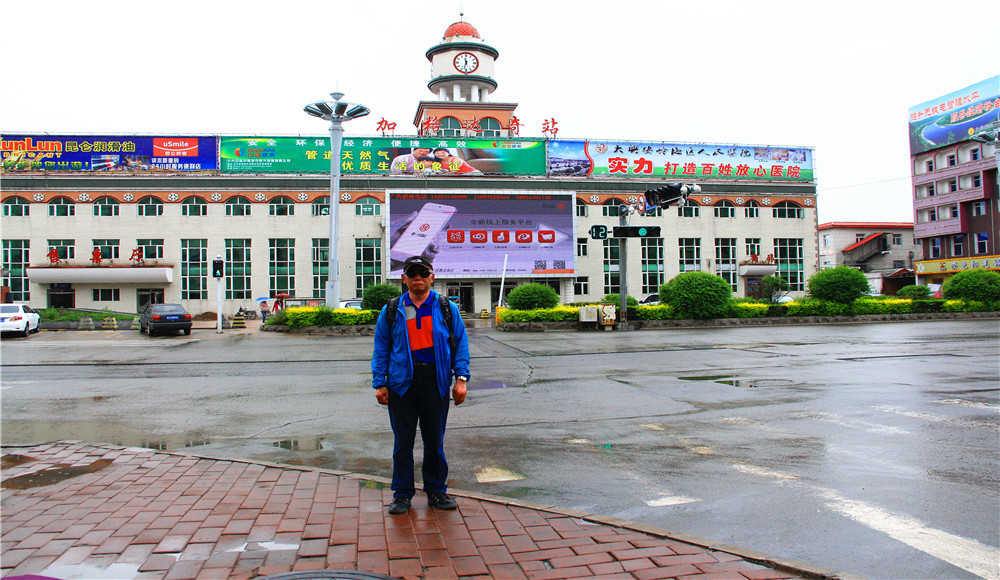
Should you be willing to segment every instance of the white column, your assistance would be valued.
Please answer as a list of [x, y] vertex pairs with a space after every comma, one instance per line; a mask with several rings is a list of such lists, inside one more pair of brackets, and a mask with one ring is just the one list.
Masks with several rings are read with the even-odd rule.
[[461, 88], [459, 83], [455, 83], [453, 86], [453, 101], [458, 102], [462, 100], [461, 95]]
[[472, 85], [471, 90], [471, 96], [470, 101], [475, 102], [480, 102], [480, 93], [478, 85]]
[[443, 85], [439, 87], [438, 93], [438, 97], [439, 101], [443, 102], [447, 101], [447, 91], [446, 86]]

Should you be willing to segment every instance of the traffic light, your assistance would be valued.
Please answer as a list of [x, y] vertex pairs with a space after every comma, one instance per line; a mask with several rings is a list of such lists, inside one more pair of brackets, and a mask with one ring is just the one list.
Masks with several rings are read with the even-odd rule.
[[675, 203], [682, 206], [690, 194], [694, 193], [696, 194], [701, 192], [701, 187], [697, 185], [678, 183], [673, 183], [665, 186], [649, 190], [644, 193], [648, 207], [659, 207], [665, 209]]
[[213, 272], [212, 276], [215, 278], [220, 278], [224, 277], [224, 261], [220, 259], [214, 259], [212, 267]]
[[620, 238], [641, 237], [639, 238], [651, 237], [655, 238], [660, 236], [660, 226], [617, 226], [613, 228], [613, 238]]
[[590, 228], [589, 232], [592, 239], [608, 239], [608, 229], [606, 225], [595, 225]]

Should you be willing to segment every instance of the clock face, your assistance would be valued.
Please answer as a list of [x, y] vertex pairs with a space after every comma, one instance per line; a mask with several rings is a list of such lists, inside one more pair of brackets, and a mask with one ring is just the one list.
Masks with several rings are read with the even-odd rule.
[[468, 74], [474, 72], [478, 67], [479, 62], [476, 56], [471, 53], [463, 52], [457, 55], [454, 60], [454, 65], [457, 70], [463, 73]]

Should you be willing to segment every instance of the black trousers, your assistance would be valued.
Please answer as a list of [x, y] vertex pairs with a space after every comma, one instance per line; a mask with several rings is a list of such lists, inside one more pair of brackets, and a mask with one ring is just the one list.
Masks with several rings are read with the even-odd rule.
[[388, 410], [394, 437], [392, 489], [395, 497], [412, 498], [415, 493], [415, 473], [413, 451], [418, 424], [421, 432], [424, 451], [422, 470], [425, 493], [447, 492], [448, 466], [446, 462], [443, 443], [449, 405], [449, 396], [441, 397], [437, 385], [435, 366], [417, 366], [414, 370], [413, 381], [404, 395], [400, 396], [389, 390]]

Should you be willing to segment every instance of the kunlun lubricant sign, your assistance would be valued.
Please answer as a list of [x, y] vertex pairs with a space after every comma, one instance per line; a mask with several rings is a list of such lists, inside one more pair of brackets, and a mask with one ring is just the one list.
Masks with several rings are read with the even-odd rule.
[[986, 132], [994, 133], [1000, 129], [1000, 76], [996, 76], [909, 109], [909, 133], [911, 154], [915, 154], [946, 145], [966, 140], [979, 133]]
[[[368, 138], [344, 137], [340, 161], [342, 174], [378, 174], [431, 176], [522, 175], [544, 175], [546, 170], [544, 140], [441, 139], [437, 138]], [[329, 137], [220, 137], [221, 171], [236, 173], [308, 173], [329, 174], [331, 166]]]
[[573, 236], [574, 194], [522, 191], [498, 191], [466, 193], [419, 190], [388, 190], [389, 225], [388, 229], [390, 262], [389, 277], [401, 276], [403, 261], [410, 256], [421, 255], [433, 262], [435, 273], [442, 276], [495, 277], [503, 275], [505, 255], [507, 259], [506, 272], [508, 277], [549, 277], [572, 276], [575, 270], [575, 250]]
[[686, 179], [703, 179], [765, 181], [793, 181], [810, 182], [814, 180], [813, 152], [810, 148], [799, 148], [735, 145], [690, 144], [654, 142], [553, 140], [549, 142], [548, 161], [548, 175], [660, 178], [681, 180]]
[[100, 172], [189, 172], [217, 170], [217, 138], [213, 136], [190, 137], [100, 136], [8, 135], [4, 133], [0, 147], [3, 173], [46, 171]]

